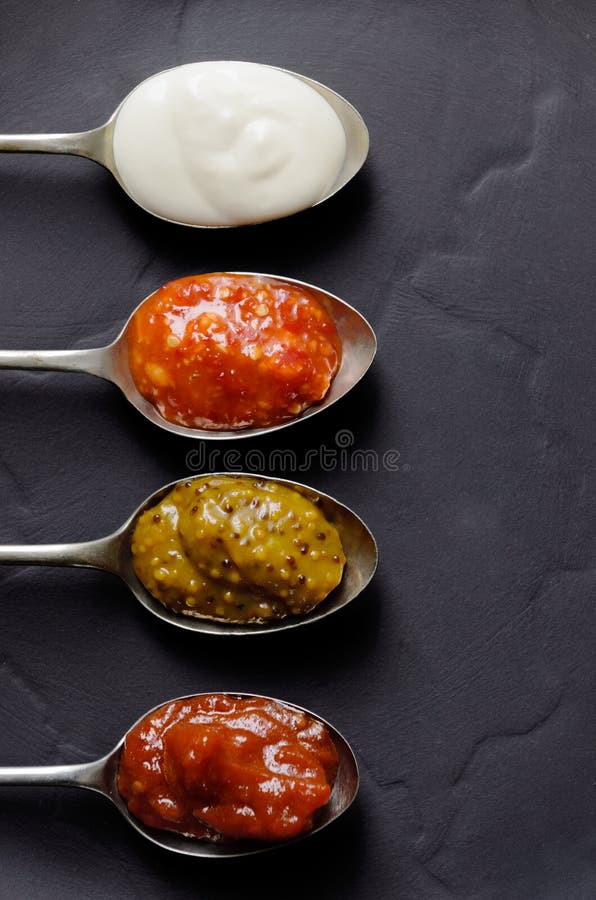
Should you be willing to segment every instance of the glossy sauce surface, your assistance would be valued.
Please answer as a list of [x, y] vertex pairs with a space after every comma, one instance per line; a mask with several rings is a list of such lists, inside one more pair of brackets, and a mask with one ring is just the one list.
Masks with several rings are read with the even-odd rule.
[[270, 426], [288, 421], [324, 398], [341, 363], [341, 342], [331, 316], [306, 288], [255, 276], [219, 273], [187, 277], [168, 283], [145, 301], [133, 316], [127, 330], [130, 370], [139, 392], [169, 421], [192, 428], [233, 429]]
[[209, 476], [178, 484], [160, 503], [142, 513], [133, 532], [131, 547], [135, 572], [148, 591], [163, 604], [179, 613], [235, 622], [259, 622], [307, 613], [326, 598], [341, 580], [346, 559], [338, 531], [315, 504], [297, 491], [282, 484], [247, 476]]
[[116, 167], [128, 193], [145, 208], [165, 218], [196, 225], [224, 226], [263, 221], [310, 207], [324, 197], [335, 184], [346, 153], [345, 131], [335, 111], [317, 91], [295, 76], [264, 65], [244, 62], [211, 61], [184, 65], [159, 73], [139, 85], [124, 101], [116, 119], [113, 144]]
[[325, 725], [300, 711], [266, 698], [242, 699], [221, 693], [187, 698], [166, 704], [143, 719], [126, 737], [119, 765], [118, 788], [131, 813], [149, 826], [176, 831], [197, 838], [215, 840], [229, 839], [285, 840], [311, 830], [314, 813], [328, 802], [338, 766], [337, 750]]

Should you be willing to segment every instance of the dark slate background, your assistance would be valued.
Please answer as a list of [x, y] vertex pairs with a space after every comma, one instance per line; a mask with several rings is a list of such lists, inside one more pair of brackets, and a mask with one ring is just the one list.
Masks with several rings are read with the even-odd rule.
[[[331, 720], [352, 742], [362, 767], [359, 802], [343, 820], [317, 838], [256, 859], [216, 862], [175, 858], [144, 843], [102, 798], [76, 791], [3, 789], [0, 804], [0, 896], [9, 900], [199, 897], [227, 900], [258, 890], [261, 897], [426, 900], [592, 900], [596, 895], [596, 561], [595, 461], [596, 5], [590, 0], [256, 0], [200, 0], [169, 4], [148, 0], [0, 0], [0, 129], [5, 132], [77, 131], [100, 124], [139, 80], [168, 66], [203, 59], [244, 59], [289, 67], [330, 85], [358, 106], [371, 130], [371, 155], [363, 173], [332, 202], [288, 220], [238, 231], [202, 232], [167, 225], [138, 210], [103, 169], [78, 158], [7, 155], [0, 158], [0, 335], [5, 348], [94, 346], [112, 339], [139, 300], [169, 279], [195, 272], [234, 269], [273, 272], [311, 281], [344, 297], [369, 317], [379, 336], [379, 356], [365, 383], [330, 412], [266, 440], [235, 443], [245, 463], [259, 449], [275, 473], [293, 477], [273, 450], [322, 451], [299, 479], [330, 492], [362, 514], [379, 540], [381, 563], [374, 585], [349, 609], [316, 627], [240, 641], [180, 633], [154, 620], [109, 575], [79, 570], [8, 568], [1, 570], [0, 691], [0, 763], [10, 765], [85, 761], [105, 753], [140, 714], [157, 703], [196, 690], [260, 691], [310, 707]], [[1, 372], [0, 541], [55, 542], [99, 537], [117, 527], [146, 495], [174, 478], [197, 472], [197, 444], [160, 433], [137, 415], [110, 385], [84, 376]], [[369, 449], [380, 455], [377, 470], [361, 461]]]

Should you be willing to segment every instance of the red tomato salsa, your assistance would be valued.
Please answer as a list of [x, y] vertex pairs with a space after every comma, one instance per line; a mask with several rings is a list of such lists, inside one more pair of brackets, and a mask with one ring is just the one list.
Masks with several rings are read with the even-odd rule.
[[138, 390], [166, 420], [183, 426], [218, 429], [273, 426], [293, 418], [325, 396], [341, 362], [341, 342], [331, 316], [307, 289], [276, 280], [247, 275], [218, 273], [186, 277], [166, 284], [147, 299], [132, 317], [128, 330], [130, 370]]
[[338, 753], [326, 726], [301, 711], [266, 698], [240, 698], [225, 694], [210, 694], [187, 698], [166, 704], [147, 716], [127, 734], [119, 765], [118, 786], [130, 812], [149, 826], [179, 832], [189, 836], [207, 840], [244, 839], [279, 841], [292, 838], [313, 828], [313, 814], [328, 802], [338, 766]]

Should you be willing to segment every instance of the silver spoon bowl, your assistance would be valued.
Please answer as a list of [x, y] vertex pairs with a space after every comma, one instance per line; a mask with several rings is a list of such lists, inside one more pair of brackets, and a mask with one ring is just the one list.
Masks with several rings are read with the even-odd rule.
[[[276, 843], [231, 841], [226, 843], [212, 843], [186, 837], [180, 834], [151, 828], [132, 815], [118, 790], [117, 778], [120, 758], [126, 734], [111, 752], [98, 760], [82, 764], [35, 767], [0, 767], [0, 786], [71, 787], [78, 787], [102, 794], [110, 800], [134, 829], [152, 843], [175, 853], [199, 857], [235, 857], [255, 854], [284, 846], [319, 832], [346, 811], [356, 796], [359, 785], [359, 777], [357, 765], [352, 749], [346, 740], [333, 726], [317, 715], [296, 705], [274, 700], [308, 715], [326, 726], [338, 752], [339, 758], [339, 767], [329, 802], [316, 814], [314, 827], [311, 831], [291, 841]], [[229, 694], [231, 696], [249, 699], [261, 696], [249, 694]], [[165, 704], [161, 703], [140, 718], [133, 728], [147, 715]]]
[[80, 372], [100, 377], [117, 385], [126, 398], [146, 419], [165, 430], [184, 437], [207, 440], [237, 439], [257, 436], [278, 430], [308, 418], [332, 405], [358, 383], [370, 366], [376, 353], [376, 338], [372, 328], [365, 318], [345, 301], [313, 285], [294, 279], [259, 273], [232, 272], [226, 274], [247, 275], [261, 279], [265, 283], [281, 283], [306, 289], [326, 310], [334, 322], [342, 344], [342, 359], [340, 368], [323, 400], [292, 419], [274, 426], [237, 429], [217, 429], [193, 428], [172, 423], [163, 418], [154, 406], [140, 394], [132, 377], [129, 364], [129, 324], [135, 314], [153, 295], [146, 297], [133, 312], [117, 338], [109, 345], [101, 348], [73, 350], [0, 350], [0, 369], [11, 369]]
[[324, 515], [338, 530], [346, 558], [342, 580], [326, 599], [305, 615], [275, 620], [261, 624], [235, 623], [209, 618], [184, 616], [173, 611], [154, 598], [139, 580], [134, 570], [131, 548], [132, 535], [139, 517], [146, 509], [154, 506], [178, 484], [193, 479], [183, 479], [168, 484], [147, 498], [126, 522], [114, 533], [104, 538], [78, 543], [38, 545], [16, 545], [0, 546], [0, 564], [79, 567], [99, 569], [119, 576], [128, 586], [139, 602], [150, 612], [163, 621], [189, 631], [223, 635], [253, 635], [294, 628], [320, 620], [344, 607], [359, 595], [371, 580], [376, 569], [378, 558], [376, 543], [369, 529], [353, 511], [328, 495], [293, 481], [248, 473], [204, 473], [198, 477], [263, 478], [268, 481], [289, 487], [318, 504]]
[[[118, 170], [114, 156], [114, 130], [118, 116], [133, 91], [131, 91], [104, 125], [87, 131], [64, 134], [28, 134], [0, 135], [0, 152], [51, 153], [77, 155], [93, 160], [108, 169], [131, 199], [147, 212], [163, 220], [190, 227], [209, 228], [231, 227], [227, 225], [200, 225], [167, 218], [144, 206], [132, 195]], [[329, 88], [305, 76], [277, 67], [262, 65], [266, 69], [274, 69], [299, 79], [323, 97], [336, 113], [344, 129], [346, 140], [346, 153], [342, 167], [335, 182], [324, 196], [314, 206], [327, 200], [348, 183], [361, 168], [368, 154], [369, 144], [368, 130], [360, 114], [347, 100]], [[266, 219], [254, 219], [260, 223]]]

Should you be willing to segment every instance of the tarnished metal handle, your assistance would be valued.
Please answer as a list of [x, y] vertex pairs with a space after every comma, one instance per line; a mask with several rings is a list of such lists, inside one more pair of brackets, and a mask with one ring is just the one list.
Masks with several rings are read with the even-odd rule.
[[0, 350], [0, 369], [42, 370], [51, 371], [80, 372], [94, 375], [112, 381], [113, 377], [113, 355], [111, 346], [96, 349], [68, 350], [64, 351], [56, 350]]
[[22, 134], [0, 135], [0, 152], [48, 153], [77, 155], [94, 160], [116, 174], [115, 169], [112, 144], [115, 113], [106, 124], [91, 130], [75, 133], [41, 134]]
[[0, 767], [0, 786], [77, 787], [86, 788], [106, 793], [102, 786], [102, 777], [105, 764], [104, 760], [94, 761], [94, 762], [79, 764], [32, 767]]
[[57, 544], [21, 545], [0, 545], [0, 565], [15, 565], [84, 567], [98, 569], [121, 575], [122, 571], [122, 540], [120, 534], [85, 542]]

